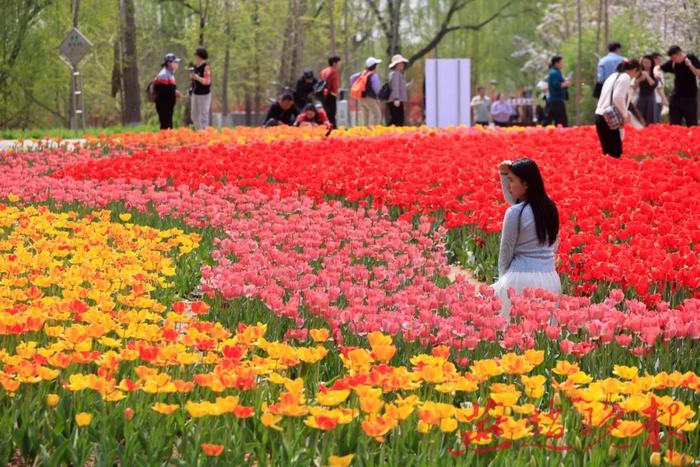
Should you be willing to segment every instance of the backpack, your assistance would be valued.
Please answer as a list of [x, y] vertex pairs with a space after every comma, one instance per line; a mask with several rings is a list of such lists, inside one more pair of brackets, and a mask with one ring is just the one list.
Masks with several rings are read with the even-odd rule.
[[157, 93], [155, 92], [155, 88], [154, 81], [150, 81], [145, 90], [146, 95], [148, 102], [152, 102], [151, 103], [155, 102], [157, 97]]
[[364, 70], [360, 75], [354, 82], [351, 88], [350, 93], [351, 98], [360, 99], [365, 98], [369, 77], [374, 73]]
[[319, 98], [324, 96], [325, 95], [325, 91], [327, 87], [327, 81], [321, 79], [316, 82], [313, 87], [313, 94]]
[[388, 101], [391, 96], [391, 94], [392, 90], [389, 82], [388, 81], [383, 84], [383, 85], [379, 92], [378, 96], [377, 96], [379, 100], [384, 101]]

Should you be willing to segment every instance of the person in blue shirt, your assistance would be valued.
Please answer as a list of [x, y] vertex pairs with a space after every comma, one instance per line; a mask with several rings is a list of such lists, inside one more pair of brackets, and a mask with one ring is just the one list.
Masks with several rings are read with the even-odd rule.
[[551, 58], [549, 72], [546, 79], [548, 86], [547, 109], [548, 121], [556, 126], [568, 127], [568, 119], [566, 111], [565, 100], [568, 100], [568, 88], [571, 82], [565, 78], [561, 70], [564, 64], [563, 58], [558, 55]]
[[626, 59], [620, 54], [622, 46], [619, 42], [613, 41], [608, 46], [608, 54], [603, 57], [598, 61], [597, 70], [597, 81], [594, 90], [593, 96], [599, 99], [603, 84], [607, 79], [611, 75], [615, 72], [619, 63]]
[[509, 317], [511, 303], [508, 292], [511, 288], [515, 293], [520, 294], [526, 289], [542, 289], [558, 296], [561, 292], [561, 282], [555, 267], [555, 256], [559, 243], [559, 227], [560, 223], [558, 209], [554, 201], [547, 195], [542, 177], [537, 165], [534, 161], [525, 158], [513, 162], [504, 160], [499, 166], [500, 179], [505, 200], [510, 206], [504, 216], [499, 252], [498, 265], [499, 278], [493, 286], [495, 295], [500, 298], [502, 306], [501, 312], [503, 316]]

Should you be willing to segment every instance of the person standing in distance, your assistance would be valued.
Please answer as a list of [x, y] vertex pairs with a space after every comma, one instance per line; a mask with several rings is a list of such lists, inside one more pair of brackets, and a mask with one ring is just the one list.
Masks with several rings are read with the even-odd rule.
[[486, 95], [486, 92], [484, 86], [477, 86], [477, 95], [472, 98], [471, 107], [473, 114], [474, 125], [485, 126], [489, 126], [490, 115], [490, 111], [492, 103], [490, 97]]
[[156, 95], [155, 104], [159, 118], [161, 130], [169, 129], [173, 129], [173, 117], [174, 107], [177, 99], [181, 97], [181, 92], [177, 90], [176, 81], [174, 73], [177, 71], [181, 59], [171, 52], [165, 55], [161, 69], [153, 81], [153, 88]]
[[568, 88], [571, 82], [563, 76], [562, 70], [564, 63], [563, 59], [560, 55], [555, 55], [550, 62], [549, 72], [547, 76], [548, 90], [548, 95], [547, 102], [549, 114], [549, 121], [556, 126], [568, 127], [568, 120], [565, 103], [568, 98]]
[[593, 97], [599, 98], [600, 96], [603, 84], [611, 74], [615, 72], [618, 65], [621, 61], [625, 60], [625, 57], [621, 55], [621, 44], [615, 40], [608, 45], [608, 54], [603, 57], [598, 61], [597, 70], [597, 81], [594, 90]]
[[667, 73], [671, 73], [675, 75], [674, 86], [670, 99], [669, 108], [670, 123], [674, 125], [682, 125], [685, 119], [686, 126], [696, 126], [698, 122], [697, 115], [697, 80], [700, 76], [700, 60], [693, 54], [685, 54], [680, 47], [676, 45], [669, 48], [668, 52], [669, 60], [660, 66], [661, 70]]
[[191, 107], [191, 115], [195, 130], [201, 130], [209, 127], [209, 119], [211, 104], [211, 71], [208, 62], [208, 53], [205, 47], [199, 47], [195, 53], [195, 61], [194, 66], [190, 73], [192, 82]]
[[388, 77], [388, 81], [391, 91], [387, 104], [388, 112], [388, 126], [405, 126], [405, 106], [408, 99], [408, 86], [403, 72], [409, 60], [398, 54], [393, 56], [389, 66], [390, 70]]
[[323, 69], [320, 74], [320, 79], [326, 81], [326, 84], [321, 101], [324, 109], [333, 128], [337, 128], [336, 113], [337, 115], [337, 99], [339, 90], [340, 78], [339, 69], [340, 71], [341, 58], [335, 55], [328, 58], [328, 67]]

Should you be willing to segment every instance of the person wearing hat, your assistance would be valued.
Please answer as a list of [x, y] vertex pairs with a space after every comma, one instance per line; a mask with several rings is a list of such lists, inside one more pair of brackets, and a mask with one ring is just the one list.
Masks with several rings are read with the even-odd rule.
[[173, 117], [174, 107], [177, 99], [181, 97], [181, 93], [177, 90], [174, 72], [178, 69], [181, 59], [171, 52], [165, 55], [161, 70], [153, 81], [154, 89], [156, 96], [155, 103], [160, 122], [160, 130], [173, 129]]
[[388, 126], [405, 126], [405, 105], [407, 101], [407, 96], [408, 88], [403, 71], [404, 71], [408, 60], [401, 55], [398, 54], [393, 56], [389, 66], [390, 70], [388, 78], [388, 81], [391, 92], [387, 105], [388, 109]]
[[381, 81], [376, 72], [377, 65], [383, 61], [374, 57], [369, 57], [366, 61], [366, 67], [363, 71], [353, 74], [350, 78], [350, 84], [352, 89], [354, 83], [359, 79], [365, 80], [366, 84], [361, 97], [358, 101], [363, 112], [364, 124], [368, 126], [380, 125], [382, 120], [382, 111], [378, 97], [381, 87]]
[[297, 82], [294, 94], [295, 104], [299, 112], [301, 112], [307, 104], [312, 102], [314, 87], [318, 81], [313, 72], [312, 68], [308, 67], [303, 70], [302, 75]]
[[209, 127], [209, 118], [211, 103], [211, 71], [208, 62], [208, 53], [206, 48], [201, 47], [196, 49], [194, 66], [190, 69], [190, 76], [192, 81], [191, 90], [191, 115], [192, 121], [196, 130], [201, 130]]

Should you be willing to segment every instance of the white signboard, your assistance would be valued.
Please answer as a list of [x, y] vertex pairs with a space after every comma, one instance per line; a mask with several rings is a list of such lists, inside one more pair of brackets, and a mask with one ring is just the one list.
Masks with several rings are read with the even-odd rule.
[[461, 125], [470, 126], [471, 122], [470, 65], [470, 59], [427, 59], [425, 73], [426, 125], [433, 128], [441, 128]]
[[65, 57], [72, 66], [76, 66], [88, 53], [92, 46], [90, 42], [77, 28], [73, 28], [68, 34], [59, 47], [59, 51], [62, 56]]

